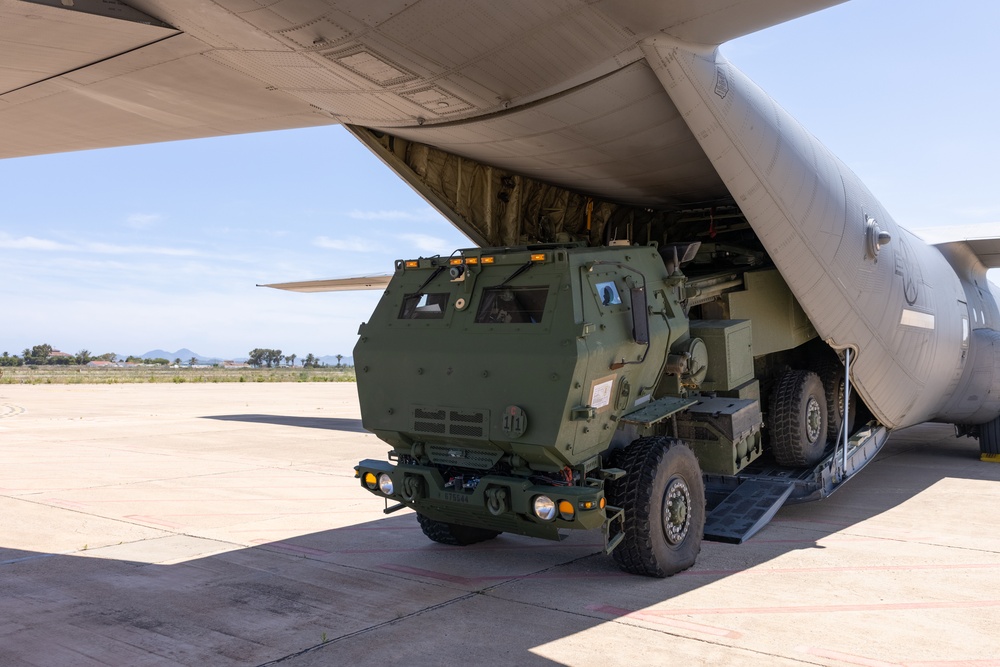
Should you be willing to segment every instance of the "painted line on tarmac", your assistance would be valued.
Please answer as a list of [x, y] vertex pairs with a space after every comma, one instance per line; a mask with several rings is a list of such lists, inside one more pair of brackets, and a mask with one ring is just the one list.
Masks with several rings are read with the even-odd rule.
[[935, 609], [971, 609], [1000, 607], [1000, 600], [970, 600], [961, 601], [909, 602], [870, 604], [785, 606], [763, 607], [688, 608], [676, 609], [661, 609], [645, 610], [649, 614], [668, 616], [697, 615], [754, 615], [777, 614], [804, 614], [848, 612], [899, 611]]
[[931, 661], [912, 661], [888, 662], [812, 646], [798, 646], [796, 651], [819, 657], [864, 667], [1000, 667], [1000, 659], [980, 659]]
[[632, 611], [608, 605], [589, 605], [585, 609], [613, 616], [617, 619], [626, 619], [642, 621], [707, 635], [732, 639], [737, 639], [742, 637], [741, 633], [730, 629], [690, 622], [677, 619], [665, 618], [660, 615], [643, 610]]
[[796, 647], [796, 651], [810, 655], [846, 663], [863, 667], [901, 667], [904, 663], [882, 661], [816, 647], [806, 646]]
[[804, 573], [825, 573], [848, 572], [853, 573], [928, 570], [965, 570], [988, 569], [993, 570], [998, 567], [998, 563], [979, 563], [975, 564], [926, 564], [870, 566], [858, 565], [835, 567], [761, 568], [732, 569], [718, 570], [700, 570], [692, 569], [679, 573], [674, 576], [727, 576], [736, 574], [747, 575], [766, 575]]

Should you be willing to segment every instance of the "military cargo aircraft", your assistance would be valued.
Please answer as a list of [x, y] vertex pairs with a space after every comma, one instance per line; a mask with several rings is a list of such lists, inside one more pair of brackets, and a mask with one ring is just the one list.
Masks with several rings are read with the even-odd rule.
[[[691, 407], [700, 401], [741, 400], [729, 417], [728, 454], [702, 456], [719, 475], [737, 478], [760, 453], [760, 439], [785, 468], [822, 466], [843, 442], [835, 487], [873, 455], [867, 444], [893, 429], [928, 421], [946, 422], [979, 441], [983, 460], [1000, 460], [1000, 290], [986, 279], [987, 269], [1000, 267], [1000, 239], [965, 240], [931, 246], [898, 225], [856, 175], [719, 52], [720, 43], [838, 3], [834, 0], [479, 2], [331, 0], [0, 0], [0, 158], [339, 122], [480, 247], [446, 258], [399, 261], [393, 283], [377, 277], [354, 280], [353, 288], [389, 287], [373, 319], [402, 331], [441, 319], [471, 327], [510, 324], [527, 330], [550, 317], [580, 330], [564, 340], [597, 341], [560, 395], [560, 419], [575, 423], [563, 453], [534, 458], [514, 440], [531, 437], [537, 408], [481, 392], [477, 399], [496, 403], [452, 414], [469, 380], [443, 379], [447, 391], [428, 408], [426, 386], [415, 384], [390, 407], [362, 394], [366, 425], [393, 445], [400, 467], [361, 466], [359, 474], [369, 490], [417, 509], [427, 535], [460, 544], [504, 530], [550, 536], [576, 518], [576, 500], [604, 511], [603, 482], [615, 503], [632, 475], [627, 434], [641, 441], [673, 435], [705, 443], [710, 410]], [[644, 552], [634, 504], [604, 520], [609, 545], [627, 571], [663, 576], [691, 564], [688, 534], [700, 533], [699, 484], [681, 474], [685, 484], [654, 486], [661, 538], [683, 557]], [[384, 348], [370, 325], [355, 356], [373, 367], [405, 345], [405, 337]], [[583, 488], [568, 501], [537, 492], [537, 484]], [[425, 372], [417, 348], [391, 372]], [[482, 484], [489, 475], [532, 481], [520, 499], [511, 481]], [[653, 339], [666, 341], [641, 374], [629, 364], [645, 364]], [[578, 311], [556, 311], [561, 283]], [[454, 509], [472, 500], [485, 503], [475, 518]], [[848, 451], [862, 451], [861, 461], [848, 465]], [[336, 285], [292, 285], [308, 292]], [[605, 277], [582, 283], [578, 271]], [[614, 435], [593, 440], [600, 425]], [[487, 425], [459, 428], [462, 418]], [[451, 370], [448, 358], [430, 360]]]

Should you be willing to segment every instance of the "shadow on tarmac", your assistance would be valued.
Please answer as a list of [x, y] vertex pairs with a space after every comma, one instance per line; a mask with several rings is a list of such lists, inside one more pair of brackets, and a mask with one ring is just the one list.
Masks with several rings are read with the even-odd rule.
[[337, 418], [303, 417], [280, 415], [254, 414], [240, 414], [236, 415], [218, 415], [201, 417], [207, 419], [252, 423], [262, 423], [287, 426], [322, 429], [362, 433], [368, 433], [363, 427], [360, 419]]
[[[490, 542], [460, 549], [427, 542], [409, 513], [247, 548], [204, 538], [204, 552], [225, 551], [172, 564], [153, 564], [115, 558], [116, 546], [64, 556], [0, 548], [0, 663], [10, 667], [32, 664], [279, 664], [295, 666], [345, 664], [479, 664], [559, 665], [537, 653], [538, 647], [590, 630], [626, 614], [643, 621], [640, 610], [720, 581], [795, 550], [821, 548], [824, 538], [892, 509], [947, 477], [999, 481], [1000, 467], [970, 461], [977, 445], [932, 432], [891, 438], [879, 457], [831, 499], [783, 509], [775, 523], [741, 546], [706, 542], [695, 568], [663, 581], [619, 573], [611, 558], [603, 557], [600, 531], [574, 535], [557, 544], [505, 534]], [[728, 630], [663, 617], [661, 631], [654, 634], [634, 622], [616, 625], [610, 636], [636, 645], [620, 649], [645, 655], [641, 643], [653, 640], [683, 664], [686, 644], [727, 643]], [[265, 415], [235, 415], [210, 418], [324, 428], [360, 428], [359, 420], [282, 418]], [[141, 542], [196, 541], [198, 536], [180, 533]], [[765, 656], [729, 645], [726, 650], [745, 660]], [[602, 651], [579, 640], [575, 650]], [[711, 603], [724, 608], [731, 599], [713, 599]]]

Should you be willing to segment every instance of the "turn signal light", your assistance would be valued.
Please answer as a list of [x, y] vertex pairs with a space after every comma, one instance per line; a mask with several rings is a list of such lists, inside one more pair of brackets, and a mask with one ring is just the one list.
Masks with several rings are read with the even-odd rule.
[[374, 490], [378, 485], [378, 481], [375, 475], [371, 472], [367, 472], [364, 476], [364, 483], [369, 489]]
[[575, 509], [570, 501], [564, 500], [560, 500], [558, 503], [559, 516], [564, 520], [572, 520], [575, 515]]

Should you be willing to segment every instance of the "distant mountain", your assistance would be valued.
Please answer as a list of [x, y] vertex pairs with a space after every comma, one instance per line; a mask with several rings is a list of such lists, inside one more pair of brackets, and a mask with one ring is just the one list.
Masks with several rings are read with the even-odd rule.
[[187, 348], [183, 348], [173, 352], [171, 352], [160, 349], [153, 350], [140, 355], [140, 358], [147, 359], [162, 358], [171, 361], [178, 358], [185, 364], [192, 358], [196, 358], [199, 364], [221, 363], [222, 359], [212, 358], [197, 353]]

